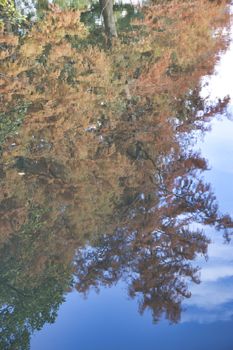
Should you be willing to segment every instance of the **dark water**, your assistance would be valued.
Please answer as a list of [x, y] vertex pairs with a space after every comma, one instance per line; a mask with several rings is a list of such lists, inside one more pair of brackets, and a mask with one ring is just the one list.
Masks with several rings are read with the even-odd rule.
[[[3, 79], [8, 69], [10, 78], [3, 82], [3, 108], [0, 135], [1, 139], [0, 262], [0, 347], [4, 350], [53, 350], [57, 349], [104, 350], [153, 350], [233, 350], [233, 244], [230, 239], [232, 235], [233, 157], [232, 146], [233, 124], [233, 84], [233, 45], [223, 45], [210, 52], [208, 62], [190, 69], [190, 52], [180, 58], [185, 67], [179, 65], [179, 46], [174, 48], [171, 63], [162, 75], [165, 57], [161, 53], [169, 40], [164, 29], [154, 29], [157, 40], [155, 50], [153, 36], [150, 42], [141, 28], [142, 42], [129, 31], [137, 30], [132, 26], [120, 36], [121, 46], [106, 51], [100, 28], [91, 28], [91, 35], [87, 36], [75, 13], [64, 15], [55, 11], [47, 21], [22, 40], [16, 52], [7, 51], [7, 59], [3, 58]], [[130, 21], [124, 13], [119, 19], [123, 29]], [[141, 14], [129, 7], [136, 18], [141, 18]]]

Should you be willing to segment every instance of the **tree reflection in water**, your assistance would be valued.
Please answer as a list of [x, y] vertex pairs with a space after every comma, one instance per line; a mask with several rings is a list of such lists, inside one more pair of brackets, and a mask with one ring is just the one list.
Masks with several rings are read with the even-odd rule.
[[[208, 121], [217, 113], [224, 113], [229, 101], [228, 97], [210, 107], [200, 96], [200, 78], [213, 69], [219, 50], [226, 47], [227, 41], [223, 30], [229, 21], [224, 5], [201, 4], [197, 1], [191, 4], [187, 3], [166, 6], [166, 17], [162, 4], [145, 9], [144, 22], [136, 23], [130, 32], [120, 34], [119, 42], [109, 52], [93, 43], [77, 12], [53, 9], [41, 23], [37, 23], [21, 42], [9, 33], [1, 37], [5, 49], [2, 56], [3, 73], [1, 77], [2, 115], [0, 132], [2, 147], [0, 215], [0, 316], [1, 346], [5, 349], [29, 349], [30, 334], [44, 325], [55, 321], [59, 305], [64, 301], [64, 295], [75, 288], [81, 293], [87, 293], [89, 289], [113, 285], [122, 279], [127, 280], [129, 296], [138, 298], [140, 312], [150, 308], [154, 321], [158, 321], [164, 313], [171, 322], [177, 322], [180, 317], [182, 300], [190, 296], [187, 285], [188, 280], [199, 283], [198, 269], [192, 262], [198, 254], [206, 255], [209, 241], [200, 227], [207, 225], [223, 231], [228, 238], [233, 225], [230, 217], [219, 213], [217, 201], [210, 185], [204, 182], [201, 175], [207, 168], [207, 161], [192, 151], [192, 144], [198, 132], [203, 133], [208, 127]], [[214, 37], [210, 33], [209, 26], [220, 28]], [[195, 38], [190, 44], [189, 34]]]
[[[232, 227], [232, 221], [227, 215], [223, 216], [219, 215], [217, 202], [209, 184], [205, 183], [201, 178], [200, 173], [207, 168], [206, 161], [197, 154], [190, 153], [186, 154], [180, 150], [169, 155], [169, 160], [164, 161], [155, 172], [156, 176], [151, 180], [147, 180], [139, 190], [126, 188], [123, 198], [126, 203], [117, 212], [123, 225], [114, 229], [114, 234], [108, 235], [103, 235], [93, 244], [77, 251], [75, 258], [75, 275], [76, 288], [79, 292], [86, 293], [92, 286], [98, 290], [101, 286], [111, 286], [121, 279], [125, 279], [128, 285], [129, 295], [133, 297], [138, 297], [140, 313], [147, 308], [151, 310], [154, 321], [158, 321], [164, 313], [170, 321], [175, 322], [179, 321], [181, 310], [181, 300], [191, 296], [187, 288], [187, 279], [199, 284], [198, 268], [194, 267], [193, 260], [200, 254], [206, 256], [209, 241], [201, 229], [194, 229], [192, 224], [212, 225], [219, 229], [224, 229], [226, 234]], [[143, 167], [144, 176], [148, 175], [148, 169], [144, 160]]]

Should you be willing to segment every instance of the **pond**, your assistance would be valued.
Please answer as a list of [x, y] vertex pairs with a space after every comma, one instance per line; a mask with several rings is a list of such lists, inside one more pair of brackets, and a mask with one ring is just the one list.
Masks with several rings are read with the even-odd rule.
[[98, 6], [80, 11], [51, 6], [41, 18], [19, 26], [19, 18], [2, 18], [5, 28], [1, 33], [1, 66], [0, 83], [1, 95], [0, 144], [1, 148], [0, 183], [0, 348], [6, 350], [61, 350], [65, 349], [98, 350], [185, 350], [233, 350], [233, 344], [233, 220], [232, 195], [233, 162], [232, 141], [233, 91], [231, 7], [228, 3], [217, 4], [196, 0], [191, 2], [153, 3], [146, 6], [116, 5], [115, 10], [118, 38], [109, 43], [97, 18]]

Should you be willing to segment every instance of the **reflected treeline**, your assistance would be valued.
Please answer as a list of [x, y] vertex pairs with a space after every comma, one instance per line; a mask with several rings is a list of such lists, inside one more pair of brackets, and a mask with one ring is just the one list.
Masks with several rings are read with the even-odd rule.
[[[152, 6], [145, 9], [143, 21], [135, 22], [127, 34], [122, 35], [110, 51], [90, 41], [90, 33], [81, 21], [78, 11], [62, 11], [54, 6], [44, 20], [35, 24], [27, 36], [20, 39], [8, 33], [1, 33], [1, 63], [3, 68], [0, 76], [1, 102], [0, 140], [2, 156], [0, 170], [1, 191], [0, 196], [0, 344], [5, 349], [30, 349], [30, 335], [44, 325], [55, 321], [58, 309], [66, 293], [75, 288], [81, 293], [87, 293], [91, 287], [111, 286], [123, 278], [127, 283], [130, 297], [138, 297], [140, 313], [147, 308], [151, 311], [154, 321], [158, 321], [164, 313], [171, 322], [179, 321], [182, 300], [190, 295], [187, 286], [187, 280], [199, 283], [198, 270], [192, 263], [198, 254], [206, 255], [209, 241], [202, 230], [193, 227], [212, 226], [223, 231], [226, 237], [230, 235], [233, 224], [230, 216], [219, 213], [217, 201], [210, 185], [204, 182], [201, 175], [207, 168], [207, 161], [191, 149], [196, 132], [205, 132], [211, 117], [218, 113], [223, 113], [229, 101], [228, 97], [210, 107], [200, 96], [200, 78], [213, 69], [219, 50], [227, 47], [227, 38], [224, 30], [230, 19], [224, 5], [195, 2]], [[219, 29], [214, 37], [210, 32], [210, 27]]]
[[[199, 284], [198, 270], [193, 263], [198, 254], [206, 255], [209, 241], [202, 230], [193, 227], [192, 223], [204, 225], [213, 226], [217, 229], [223, 229], [227, 238], [233, 226], [231, 218], [227, 215], [223, 216], [219, 214], [217, 201], [210, 185], [202, 181], [201, 172], [207, 169], [206, 161], [197, 154], [181, 149], [179, 142], [171, 144], [170, 152], [161, 159], [161, 153], [152, 159], [147, 153], [140, 148], [142, 159], [138, 159], [143, 169], [143, 179], [141, 186], [134, 188], [125, 186], [120, 208], [116, 212], [122, 227], [117, 227], [111, 235], [107, 234], [103, 235], [93, 243], [77, 251], [75, 258], [75, 284], [77, 290], [85, 294], [92, 288], [99, 289], [103, 286], [111, 286], [123, 278], [127, 283], [130, 297], [138, 297], [140, 313], [147, 308], [151, 311], [155, 322], [164, 314], [170, 321], [175, 322], [179, 321], [181, 310], [181, 300], [190, 296], [186, 282], [190, 280]], [[154, 176], [149, 172], [151, 164]], [[159, 138], [163, 139], [164, 135], [160, 134]], [[162, 145], [168, 147], [167, 143]], [[184, 146], [188, 146], [186, 141]]]

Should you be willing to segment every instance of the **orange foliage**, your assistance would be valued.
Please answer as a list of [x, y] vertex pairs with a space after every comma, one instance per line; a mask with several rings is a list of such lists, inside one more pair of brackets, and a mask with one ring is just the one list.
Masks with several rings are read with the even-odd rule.
[[[80, 13], [71, 11], [62, 12], [56, 7], [52, 7], [45, 20], [36, 24], [28, 34], [18, 43], [17, 39], [4, 37], [7, 47], [2, 57], [1, 94], [1, 108], [5, 117], [18, 113], [19, 107], [24, 106], [25, 118], [22, 129], [7, 134], [2, 154], [3, 168], [0, 202], [1, 223], [5, 231], [1, 233], [1, 249], [7, 244], [13, 257], [16, 252], [23, 257], [23, 267], [16, 282], [22, 287], [30, 279], [35, 286], [46, 273], [48, 266], [71, 265], [73, 255], [76, 249], [91, 243], [97, 249], [91, 256], [91, 265], [86, 267], [86, 260], [76, 254], [75, 274], [80, 280], [76, 287], [79, 291], [86, 292], [88, 287], [114, 283], [127, 271], [131, 272], [129, 290], [131, 296], [141, 295], [140, 311], [151, 308], [155, 321], [164, 311], [173, 322], [179, 320], [181, 299], [189, 296], [185, 282], [186, 277], [198, 282], [196, 271], [189, 263], [198, 254], [206, 254], [208, 241], [202, 232], [191, 232], [189, 225], [194, 222], [213, 225], [217, 228], [230, 231], [233, 225], [230, 218], [219, 214], [216, 200], [210, 186], [199, 178], [200, 172], [206, 169], [206, 162], [199, 155], [187, 152], [189, 143], [183, 139], [183, 133], [204, 128], [203, 124], [211, 115], [224, 109], [229, 100], [222, 101], [206, 111], [204, 102], [199, 95], [201, 76], [212, 71], [220, 48], [227, 46], [222, 29], [228, 22], [229, 16], [224, 10], [226, 5], [214, 5], [201, 0], [190, 2], [175, 2], [165, 5], [155, 5], [145, 10], [145, 19], [131, 35], [132, 40], [125, 44], [124, 39], [110, 51], [106, 52], [97, 46], [83, 45], [88, 33], [79, 19]], [[38, 224], [36, 213], [32, 228], [29, 224], [38, 209], [49, 209]], [[98, 260], [98, 253], [104, 246], [104, 260]], [[33, 255], [27, 250], [30, 243], [34, 247]], [[199, 108], [203, 108], [203, 118], [198, 117]], [[222, 28], [213, 36], [216, 24]], [[77, 39], [77, 49], [69, 37]], [[103, 278], [109, 269], [109, 279]], [[14, 217], [15, 221], [11, 225], [8, 221]], [[139, 274], [133, 277], [134, 270]], [[187, 100], [190, 108], [186, 108]]]

